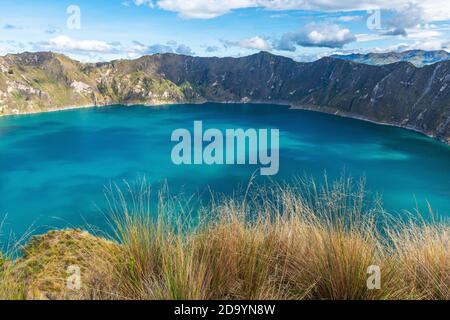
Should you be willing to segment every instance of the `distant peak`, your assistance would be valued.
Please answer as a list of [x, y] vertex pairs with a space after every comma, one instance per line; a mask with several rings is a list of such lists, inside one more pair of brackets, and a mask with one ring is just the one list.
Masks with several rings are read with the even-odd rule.
[[263, 55], [270, 56], [274, 56], [273, 54], [267, 51], [261, 51], [255, 55], [261, 55], [265, 56]]
[[371, 53], [363, 54], [335, 55], [332, 56], [335, 58], [372, 65], [383, 65], [401, 62], [407, 62], [419, 67], [445, 61], [450, 60], [450, 53], [444, 50], [432, 51], [421, 50], [417, 49], [418, 50], [412, 50], [400, 52]]
[[259, 51], [261, 52], [245, 57], [241, 57], [243, 58], [247, 58], [263, 60], [275, 60], [279, 61], [284, 60], [288, 60], [293, 61], [293, 59], [284, 56], [276, 55], [266, 51]]

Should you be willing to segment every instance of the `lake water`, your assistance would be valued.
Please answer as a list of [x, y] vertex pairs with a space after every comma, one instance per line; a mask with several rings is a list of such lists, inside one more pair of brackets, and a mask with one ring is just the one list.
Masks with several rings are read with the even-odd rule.
[[229, 194], [248, 183], [250, 177], [258, 166], [175, 166], [171, 160], [171, 150], [175, 144], [170, 141], [172, 131], [178, 128], [193, 129], [194, 120], [202, 120], [205, 128], [279, 128], [281, 133], [280, 146], [280, 173], [274, 178], [282, 181], [306, 174], [321, 178], [326, 170], [328, 177], [338, 177], [343, 171], [355, 177], [366, 176], [369, 190], [383, 195], [385, 207], [391, 211], [412, 210], [418, 205], [424, 210], [427, 200], [440, 215], [450, 216], [450, 148], [423, 135], [406, 130], [323, 114], [267, 105], [230, 105], [207, 104], [203, 105], [179, 105], [160, 107], [129, 107], [119, 106], [72, 110], [34, 115], [16, 116], [0, 118], [0, 217], [6, 217], [2, 228], [3, 236], [13, 231], [18, 236], [31, 227], [42, 233], [46, 228], [89, 225], [105, 226], [104, 214], [100, 209], [106, 205], [103, 192], [105, 185], [125, 179], [131, 181], [144, 174], [156, 187], [166, 180], [173, 194], [181, 190], [186, 193], [203, 192], [210, 187], [213, 191]]

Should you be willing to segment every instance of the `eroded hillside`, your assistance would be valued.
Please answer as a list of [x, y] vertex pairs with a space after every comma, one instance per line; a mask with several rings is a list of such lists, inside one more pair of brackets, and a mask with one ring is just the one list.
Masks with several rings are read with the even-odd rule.
[[287, 58], [264, 53], [241, 58], [202, 58], [171, 54], [147, 56], [134, 60], [120, 60], [104, 63], [84, 64], [59, 54], [41, 52], [6, 56], [0, 58], [0, 115], [31, 113], [85, 105], [132, 104], [156, 104], [211, 101], [218, 102], [242, 102], [286, 103], [293, 106], [396, 125], [420, 131], [449, 143], [450, 139], [450, 60], [419, 68], [407, 62], [402, 62], [380, 66], [373, 66], [332, 58], [324, 58], [312, 63], [299, 63]]

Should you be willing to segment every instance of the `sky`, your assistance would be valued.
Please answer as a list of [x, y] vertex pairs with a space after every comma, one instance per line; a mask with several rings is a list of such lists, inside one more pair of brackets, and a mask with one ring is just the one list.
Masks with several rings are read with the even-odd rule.
[[416, 49], [450, 51], [450, 1], [445, 0], [246, 0], [59, 0], [0, 0], [0, 55], [30, 51], [52, 51], [62, 53], [81, 61], [107, 61], [115, 59], [133, 59], [143, 55], [169, 52], [197, 56], [242, 56], [264, 51], [293, 58], [298, 61], [312, 61], [324, 56], [337, 54], [400, 51]]

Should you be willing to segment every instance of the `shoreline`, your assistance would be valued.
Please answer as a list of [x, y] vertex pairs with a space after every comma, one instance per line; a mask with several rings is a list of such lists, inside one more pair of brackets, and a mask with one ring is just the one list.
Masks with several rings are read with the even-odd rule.
[[210, 103], [225, 104], [257, 104], [281, 106], [289, 107], [292, 110], [301, 110], [314, 112], [336, 116], [343, 118], [346, 118], [363, 121], [379, 125], [394, 127], [418, 133], [423, 135], [445, 145], [450, 146], [450, 140], [447, 140], [426, 132], [414, 127], [405, 126], [393, 123], [383, 122], [346, 113], [331, 110], [327, 107], [310, 107], [281, 101], [277, 102], [256, 101], [248, 102], [224, 101], [203, 101], [201, 102], [165, 102], [157, 103], [159, 102], [149, 103], [124, 103], [116, 102], [107, 104], [95, 105], [92, 104], [76, 106], [67, 106], [58, 108], [54, 108], [42, 111], [31, 112], [12, 114], [4, 114], [0, 115], [0, 119], [4, 117], [22, 116], [65, 111], [83, 109], [109, 107], [121, 105], [128, 107], [136, 106], [153, 107], [187, 104], [200, 105]]
[[415, 132], [432, 139], [436, 141], [444, 144], [450, 147], [450, 140], [446, 140], [445, 138], [441, 138], [429, 133], [425, 132], [420, 129], [410, 126], [404, 126], [400, 124], [391, 123], [378, 121], [371, 119], [353, 115], [346, 113], [326, 111], [322, 110], [318, 110], [302, 106], [292, 105], [291, 108], [297, 110], [302, 110], [315, 112], [337, 116], [343, 118], [347, 118], [371, 123], [384, 126], [393, 127]]
[[74, 106], [66, 106], [58, 108], [54, 108], [42, 111], [30, 112], [25, 112], [10, 114], [0, 114], [0, 118], [5, 117], [21, 116], [32, 115], [42, 114], [73, 110], [98, 108], [107, 107], [118, 105], [121, 105], [129, 107], [134, 106], [146, 106], [144, 107], [160, 106], [176, 104], [183, 104], [181, 103], [163, 103], [157, 104], [159, 103], [145, 104], [133, 103], [129, 104], [121, 103], [112, 103], [108, 104], [101, 104], [97, 105], [93, 104]]

